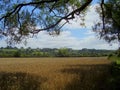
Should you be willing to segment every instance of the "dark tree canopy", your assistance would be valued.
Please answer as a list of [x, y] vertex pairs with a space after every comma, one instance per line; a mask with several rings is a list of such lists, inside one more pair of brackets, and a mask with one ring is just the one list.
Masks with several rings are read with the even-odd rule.
[[108, 0], [103, 4], [101, 5], [101, 9], [97, 9], [99, 14], [100, 14], [100, 19], [101, 17], [102, 22], [98, 22], [94, 27], [94, 31], [97, 32], [100, 37], [100, 38], [104, 39], [108, 42], [116, 41], [117, 40], [120, 44], [120, 0]]
[[[71, 20], [75, 19], [78, 15], [80, 19], [84, 21], [83, 16], [84, 18], [84, 12], [85, 14], [88, 7], [92, 2], [96, 2], [93, 0], [0, 0], [0, 38], [5, 37], [8, 39], [8, 43], [18, 43], [27, 39], [28, 38], [32, 37], [41, 31], [47, 30], [46, 31], [50, 34], [59, 34], [62, 27]], [[107, 2], [104, 2], [104, 0], [97, 0], [101, 3], [100, 4], [99, 13], [101, 17], [102, 22], [97, 23], [94, 28], [94, 31], [99, 32], [100, 37], [101, 37], [106, 40], [109, 41], [116, 39], [117, 39], [120, 37], [119, 33], [120, 25], [120, 20], [119, 16], [120, 12], [120, 1], [118, 0], [105, 0]]]
[[[7, 37], [10, 42], [8, 43], [14, 43], [12, 42], [18, 43], [32, 36], [33, 36], [39, 32], [45, 30], [49, 32], [51, 34], [59, 34], [62, 27], [64, 25], [67, 23], [69, 23], [69, 20], [74, 19], [76, 15], [77, 16], [83, 17], [82, 13], [84, 12], [87, 7], [88, 6], [89, 6], [92, 1], [93, 0], [1, 0], [0, 3], [0, 37]], [[63, 21], [65, 23], [60, 23]]]

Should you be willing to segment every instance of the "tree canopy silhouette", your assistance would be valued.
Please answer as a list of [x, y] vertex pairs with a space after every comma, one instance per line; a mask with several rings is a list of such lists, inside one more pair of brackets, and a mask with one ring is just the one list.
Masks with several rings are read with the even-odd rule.
[[[84, 14], [94, 0], [25, 0], [27, 1], [21, 0], [1, 0], [0, 3], [0, 37], [7, 37], [8, 41], [8, 43], [18, 43], [27, 39], [28, 38], [33, 36], [41, 31], [46, 31], [50, 33], [48, 34], [59, 34], [62, 27], [71, 20], [75, 19], [77, 15], [83, 21]], [[94, 30], [98, 31], [98, 26], [102, 27], [101, 30], [101, 32], [106, 32], [106, 29], [109, 27], [107, 26], [113, 27], [110, 29], [114, 28], [115, 25], [119, 26], [119, 18], [118, 20], [119, 8], [119, 0], [105, 0], [106, 1], [110, 2], [114, 2], [114, 1], [118, 2], [117, 4], [112, 5], [106, 2], [104, 2], [104, 0], [100, 0], [100, 9], [99, 13], [101, 16], [102, 23], [99, 23], [95, 25]], [[110, 17], [112, 12], [113, 13], [114, 13], [116, 9], [118, 11], [115, 16]], [[98, 34], [101, 36], [107, 35], [107, 33], [104, 33], [104, 35], [100, 33]], [[115, 17], [115, 21], [111, 19]], [[117, 32], [117, 30], [112, 30], [115, 32]], [[111, 8], [114, 7], [114, 9]], [[107, 37], [103, 38], [106, 39], [106, 38]], [[107, 24], [106, 22], [107, 19]]]
[[[110, 42], [117, 41], [119, 44], [119, 50], [120, 48], [120, 0], [108, 0], [104, 3], [104, 0], [103, 1], [101, 4], [101, 10], [100, 8], [98, 9], [97, 10], [100, 15], [101, 21], [103, 22], [97, 22], [93, 28], [96, 33], [98, 33], [98, 34], [100, 37], [101, 38], [105, 40], [110, 43]], [[104, 4], [102, 4], [103, 2]]]

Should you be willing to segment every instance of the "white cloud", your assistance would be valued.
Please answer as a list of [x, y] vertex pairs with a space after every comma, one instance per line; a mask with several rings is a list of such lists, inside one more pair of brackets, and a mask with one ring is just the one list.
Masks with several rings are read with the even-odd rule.
[[1, 39], [3, 40], [0, 40], [0, 47], [6, 47], [7, 46], [7, 42], [6, 44], [5, 40]]
[[[67, 47], [67, 48], [80, 49], [85, 48], [94, 49], [92, 48], [97, 49], [117, 49], [117, 44], [113, 44], [113, 46], [110, 46], [109, 44], [102, 40], [97, 39], [96, 37], [92, 35], [92, 34], [84, 38], [81, 38], [73, 37], [71, 32], [69, 31], [65, 31], [61, 32], [61, 34], [57, 36], [53, 36], [55, 37], [48, 35], [45, 31], [40, 33], [39, 33], [37, 37], [38, 38], [32, 38], [28, 39], [28, 41], [26, 46], [23, 44], [15, 45], [18, 47], [27, 47], [38, 48], [36, 47], [41, 48], [56, 48]], [[0, 46], [4, 46], [6, 45], [5, 42], [6, 41], [1, 41], [0, 44]]]
[[[95, 36], [91, 35], [87, 36], [89, 37], [81, 38], [73, 37], [71, 32], [69, 31], [64, 31], [58, 36], [54, 36], [54, 37], [47, 34], [45, 33], [47, 32], [43, 32], [39, 33], [38, 37], [36, 38], [32, 38], [28, 40], [27, 47], [38, 48], [36, 47], [43, 48], [59, 48], [64, 47], [76, 49], [88, 48], [93, 49], [93, 48], [98, 49], [117, 49], [117, 44], [113, 44], [113, 46], [110, 46], [109, 44], [102, 40], [97, 39]], [[25, 46], [23, 45], [18, 45], [19, 47], [21, 46]]]
[[[18, 47], [27, 47], [38, 48], [36, 47], [41, 48], [59, 48], [64, 47], [76, 49], [88, 48], [91, 49], [117, 49], [118, 45], [116, 44], [114, 44], [111, 46], [103, 40], [100, 40], [96, 37], [94, 32], [92, 32], [91, 27], [94, 23], [93, 22], [97, 21], [98, 17], [98, 16], [95, 11], [95, 6], [96, 6], [98, 5], [95, 5], [91, 6], [87, 15], [86, 16], [86, 21], [85, 21], [87, 29], [85, 33], [86, 36], [82, 38], [79, 38], [72, 35], [71, 30], [80, 29], [81, 29], [80, 24], [80, 20], [76, 21], [77, 20], [71, 21], [69, 22], [73, 24], [67, 24], [65, 27], [65, 29], [69, 29], [66, 31], [61, 32], [61, 34], [57, 36], [51, 36], [44, 31], [39, 33], [37, 37], [38, 38], [32, 38], [28, 39], [27, 45], [26, 46], [23, 44], [15, 45]], [[0, 42], [0, 47], [6, 46], [5, 41], [3, 40], [1, 41]], [[70, 31], [67, 31], [69, 30], [70, 28]]]
[[94, 4], [93, 6], [92, 4], [88, 10], [86, 17], [85, 15], [85, 21], [87, 29], [88, 28], [92, 28], [90, 27], [94, 26], [94, 23], [98, 22], [100, 19], [99, 20], [99, 15], [96, 11], [96, 7], [100, 6], [98, 5], [100, 4]]

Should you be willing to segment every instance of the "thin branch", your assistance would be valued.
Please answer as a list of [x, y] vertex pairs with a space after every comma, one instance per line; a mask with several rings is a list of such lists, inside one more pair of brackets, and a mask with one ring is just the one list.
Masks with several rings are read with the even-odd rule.
[[101, 2], [100, 6], [101, 4], [102, 16], [103, 28], [104, 31], [105, 27], [105, 19], [104, 6], [104, 0], [101, 0]]
[[39, 6], [36, 6], [32, 11], [30, 15], [31, 17], [32, 15], [37, 8]]
[[[34, 30], [33, 34], [35, 31], [37, 33], [41, 31], [48, 30], [55, 27], [57, 25], [63, 20], [68, 20], [66, 21], [73, 19], [74, 19], [74, 14], [78, 12], [80, 12], [86, 8], [92, 1], [93, 0], [89, 0], [79, 8], [73, 11], [66, 16], [65, 16], [61, 18], [54, 24], [48, 27], [41, 29]], [[71, 16], [71, 17], [70, 18], [70, 16]]]
[[[60, 18], [55, 24], [48, 26], [45, 27], [47, 28], [39, 29], [35, 30], [30, 33], [36, 33], [34, 32], [38, 33], [39, 31], [48, 30], [55, 27], [56, 26], [63, 20], [66, 20], [67, 21], [75, 18], [75, 14], [77, 13], [81, 14], [79, 13], [81, 12], [94, 0], [87, 0], [86, 3], [85, 3], [80, 7], [75, 10], [74, 10], [67, 15], [63, 17]], [[31, 2], [23, 4], [22, 2], [22, 4], [18, 4], [14, 9], [14, 10], [4, 16], [0, 18], [0, 21], [4, 19], [4, 20], [13, 14], [20, 11], [23, 6], [26, 6], [39, 4], [40, 5], [46, 3], [51, 3], [59, 1], [60, 0], [41, 0], [43, 1], [35, 2]]]
[[[68, 14], [65, 18], [69, 19], [68, 17], [72, 15], [73, 18], [75, 17], [73, 17], [75, 13], [79, 12], [79, 13], [85, 9], [93, 0], [86, 0], [88, 1], [79, 8], [75, 10]], [[71, 17], [70, 20], [71, 19], [72, 19]]]
[[22, 4], [18, 4], [14, 9], [14, 10], [9, 13], [8, 13], [4, 16], [0, 18], [0, 21], [3, 19], [8, 17], [17, 11], [18, 13], [22, 7], [25, 6], [31, 5], [40, 4], [40, 5], [46, 3], [51, 3], [57, 1], [55, 0], [42, 0], [44, 1], [35, 2], [31, 2], [23, 4], [22, 2]]
[[55, 17], [62, 18], [62, 16], [55, 15], [57, 14], [52, 10], [51, 12], [53, 13]]
[[68, 23], [67, 20], [66, 22], [62, 24], [59, 28], [59, 30], [66, 24]]
[[51, 12], [56, 4], [58, 2], [55, 2], [52, 6], [52, 8], [49, 8], [49, 12]]
[[19, 13], [17, 14], [18, 18], [18, 22], [20, 25], [21, 28], [21, 23], [19, 19], [20, 17]]

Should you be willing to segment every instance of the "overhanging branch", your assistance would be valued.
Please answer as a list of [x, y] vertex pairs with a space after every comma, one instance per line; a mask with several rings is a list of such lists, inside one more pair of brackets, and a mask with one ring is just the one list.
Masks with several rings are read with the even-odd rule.
[[23, 4], [22, 2], [22, 4], [18, 4], [14, 9], [14, 10], [8, 13], [0, 18], [0, 21], [4, 19], [5, 18], [6, 18], [10, 16], [16, 12], [19, 12], [23, 6], [34, 5], [39, 4], [40, 5], [46, 3], [50, 3], [58, 1], [56, 0], [42, 0], [44, 1], [35, 2], [31, 2]]
[[[82, 5], [82, 6], [71, 12], [67, 15], [63, 17], [62, 17], [54, 24], [48, 27], [41, 29], [34, 30], [33, 33], [37, 33], [41, 31], [48, 30], [55, 27], [56, 26], [63, 20], [67, 20], [66, 21], [76, 18], [73, 16], [77, 13], [81, 14], [80, 13], [93, 1], [91, 0], [87, 0], [87, 2]], [[70, 16], [71, 16], [71, 17], [70, 18]]]

